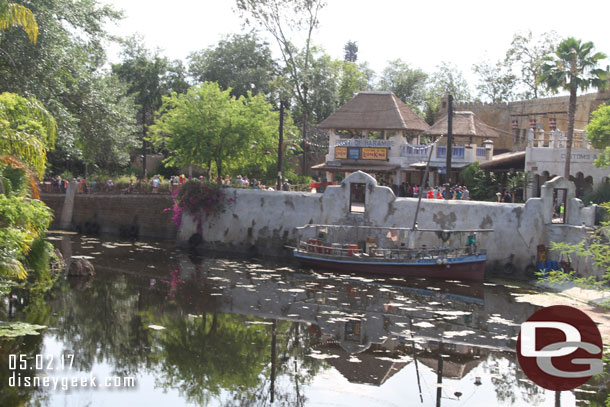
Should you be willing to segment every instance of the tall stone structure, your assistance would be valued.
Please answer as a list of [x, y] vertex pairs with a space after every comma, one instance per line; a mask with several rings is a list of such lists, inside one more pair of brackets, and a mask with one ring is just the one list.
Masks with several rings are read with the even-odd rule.
[[[554, 127], [562, 131], [567, 131], [568, 123], [568, 113], [569, 95], [546, 98], [542, 98], [504, 103], [493, 103], [489, 104], [477, 102], [465, 103], [455, 103], [454, 109], [471, 111], [486, 124], [501, 130], [501, 138], [495, 141], [494, 149], [496, 153], [524, 150], [527, 144], [528, 129], [532, 128], [536, 130], [553, 131]], [[610, 90], [606, 90], [577, 96], [577, 108], [575, 118], [575, 128], [583, 130], [588, 123], [591, 113], [604, 103], [610, 101]], [[446, 96], [442, 101], [440, 110], [437, 115], [437, 119], [447, 114]]]

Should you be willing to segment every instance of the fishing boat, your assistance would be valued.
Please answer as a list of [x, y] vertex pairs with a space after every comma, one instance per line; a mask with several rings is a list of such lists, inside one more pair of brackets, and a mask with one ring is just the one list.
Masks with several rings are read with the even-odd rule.
[[[293, 250], [294, 257], [301, 263], [316, 267], [347, 272], [354, 272], [398, 276], [483, 281], [487, 256], [485, 249], [479, 249], [478, 237], [494, 230], [488, 229], [450, 230], [338, 225], [319, 225], [311, 224], [297, 228], [299, 235], [299, 244]], [[349, 241], [349, 237], [356, 239], [348, 243], [338, 243]], [[417, 248], [413, 242], [421, 242]], [[301, 236], [310, 236], [302, 241]], [[432, 244], [436, 238], [437, 244]]]

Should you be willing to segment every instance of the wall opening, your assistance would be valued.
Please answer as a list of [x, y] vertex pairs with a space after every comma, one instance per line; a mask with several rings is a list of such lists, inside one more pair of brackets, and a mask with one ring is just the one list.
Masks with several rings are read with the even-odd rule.
[[552, 223], [566, 224], [565, 212], [567, 197], [567, 189], [563, 188], [556, 188], [553, 192], [553, 204]]
[[366, 184], [365, 183], [350, 183], [350, 213], [365, 213]]

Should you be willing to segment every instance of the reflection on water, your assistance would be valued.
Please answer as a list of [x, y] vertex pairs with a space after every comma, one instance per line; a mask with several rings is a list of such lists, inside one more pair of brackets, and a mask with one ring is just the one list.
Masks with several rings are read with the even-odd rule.
[[[512, 300], [518, 289], [480, 283], [413, 281], [336, 274], [250, 260], [214, 258], [193, 258], [158, 243], [108, 241], [80, 236], [56, 236], [54, 241], [67, 258], [78, 256], [90, 257], [98, 274], [92, 278], [70, 278], [49, 301], [16, 301], [17, 317], [50, 326], [42, 335], [0, 341], [0, 406], [203, 405], [234, 406], [298, 405], [365, 406], [422, 405], [426, 406], [527, 405], [572, 406], [588, 400], [601, 404], [605, 397], [598, 384], [559, 394], [541, 389], [526, 378], [518, 367], [514, 350], [519, 324], [536, 310], [533, 305]], [[37, 389], [7, 386], [10, 376], [32, 377], [38, 373], [54, 377], [135, 378], [136, 387], [119, 381], [121, 388], [73, 388], [69, 392], [44, 386]], [[9, 353], [58, 358], [63, 354], [75, 355], [73, 370], [9, 370]], [[0, 320], [6, 319], [6, 309], [0, 311]]]

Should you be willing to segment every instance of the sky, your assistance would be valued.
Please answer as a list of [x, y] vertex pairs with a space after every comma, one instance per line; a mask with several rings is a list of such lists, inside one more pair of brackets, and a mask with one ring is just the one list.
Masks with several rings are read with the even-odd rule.
[[[400, 59], [431, 74], [442, 61], [455, 63], [473, 87], [477, 77], [472, 71], [472, 65], [486, 59], [497, 60], [503, 57], [515, 33], [530, 30], [536, 35], [555, 30], [561, 38], [571, 36], [595, 43], [595, 50], [610, 54], [610, 37], [607, 30], [610, 12], [610, 3], [600, 0], [567, 1], [563, 0], [512, 0], [507, 2], [470, 0], [453, 1], [363, 0], [327, 0], [327, 6], [319, 13], [320, 26], [314, 34], [314, 43], [323, 47], [328, 54], [337, 59], [343, 59], [343, 47], [348, 40], [356, 41], [359, 48], [358, 62], [366, 62], [379, 74], [390, 60]], [[190, 52], [213, 46], [227, 34], [244, 32], [241, 19], [234, 11], [235, 0], [100, 0], [124, 11], [125, 19], [118, 25], [111, 25], [107, 28], [113, 33], [124, 36], [139, 33], [149, 48], [161, 48], [162, 54], [172, 59], [185, 59]], [[111, 50], [111, 59], [118, 60], [117, 49]], [[602, 64], [604, 68], [610, 62], [607, 58]], [[273, 56], [280, 58], [276, 48]], [[271, 38], [263, 36], [274, 46]]]

